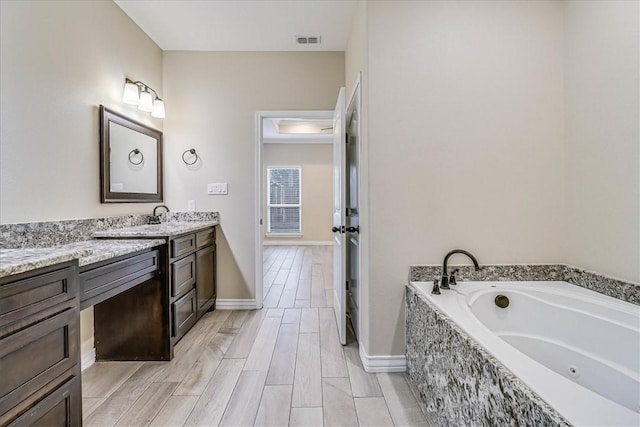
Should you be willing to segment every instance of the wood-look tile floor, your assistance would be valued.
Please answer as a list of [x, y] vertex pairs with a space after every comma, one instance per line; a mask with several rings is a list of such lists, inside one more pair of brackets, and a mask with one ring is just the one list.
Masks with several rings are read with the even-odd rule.
[[369, 374], [363, 370], [355, 341], [344, 347], [339, 343], [332, 304], [332, 254], [330, 246], [266, 246], [264, 252], [264, 309], [251, 311], [216, 311], [206, 314], [176, 346], [172, 362], [98, 362], [83, 372], [83, 418], [85, 426], [218, 426], [427, 426], [426, 422], [403, 374]]

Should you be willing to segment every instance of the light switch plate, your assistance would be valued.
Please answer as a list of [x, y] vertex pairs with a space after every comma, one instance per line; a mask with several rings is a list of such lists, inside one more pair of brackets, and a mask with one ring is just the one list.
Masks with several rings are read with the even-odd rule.
[[226, 183], [208, 183], [207, 186], [207, 194], [210, 195], [224, 195], [228, 194], [228, 184]]

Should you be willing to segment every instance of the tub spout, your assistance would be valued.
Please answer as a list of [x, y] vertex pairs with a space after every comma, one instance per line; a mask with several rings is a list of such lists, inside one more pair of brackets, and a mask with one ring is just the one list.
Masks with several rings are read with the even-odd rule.
[[[474, 265], [476, 272], [480, 269], [478, 262], [474, 256], [466, 250], [458, 249], [454, 249], [446, 254], [443, 263], [443, 270], [441, 280], [440, 289], [450, 289], [450, 285], [449, 287], [450, 281], [448, 276], [447, 267], [448, 260], [451, 255], [458, 253], [463, 254], [470, 258]], [[455, 279], [451, 283], [451, 284], [455, 285]]]

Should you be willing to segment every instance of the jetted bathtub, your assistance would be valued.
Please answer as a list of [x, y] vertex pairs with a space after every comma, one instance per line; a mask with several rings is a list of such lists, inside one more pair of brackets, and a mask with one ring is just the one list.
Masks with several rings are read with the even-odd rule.
[[[564, 282], [460, 282], [450, 290], [442, 290], [440, 295], [431, 295], [432, 283], [412, 282], [413, 286], [430, 302], [568, 421], [576, 426], [589, 425], [607, 426], [614, 425], [640, 426], [640, 307]], [[508, 307], [500, 308], [496, 302], [498, 295], [508, 298]], [[499, 298], [503, 306], [507, 300]]]

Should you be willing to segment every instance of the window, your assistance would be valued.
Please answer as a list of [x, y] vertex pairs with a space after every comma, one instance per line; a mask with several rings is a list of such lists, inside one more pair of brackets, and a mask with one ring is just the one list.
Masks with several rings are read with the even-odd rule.
[[268, 233], [297, 234], [301, 233], [301, 168], [297, 167], [288, 167], [284, 168], [268, 168], [267, 173], [268, 177], [267, 230]]

